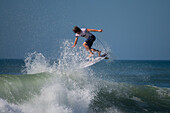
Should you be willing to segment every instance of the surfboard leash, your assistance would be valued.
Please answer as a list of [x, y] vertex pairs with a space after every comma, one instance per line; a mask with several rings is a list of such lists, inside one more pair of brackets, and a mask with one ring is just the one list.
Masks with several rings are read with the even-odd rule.
[[105, 51], [106, 53], [107, 51], [105, 48], [104, 43], [103, 45], [102, 40], [101, 42], [99, 38], [97, 38], [103, 47], [103, 48]]

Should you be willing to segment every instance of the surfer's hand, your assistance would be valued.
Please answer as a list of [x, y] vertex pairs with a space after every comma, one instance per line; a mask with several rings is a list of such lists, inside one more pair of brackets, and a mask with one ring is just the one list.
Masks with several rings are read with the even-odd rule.
[[71, 47], [74, 48], [76, 46], [74, 45]]
[[98, 32], [102, 32], [104, 30], [101, 29], [99, 30], [98, 31]]

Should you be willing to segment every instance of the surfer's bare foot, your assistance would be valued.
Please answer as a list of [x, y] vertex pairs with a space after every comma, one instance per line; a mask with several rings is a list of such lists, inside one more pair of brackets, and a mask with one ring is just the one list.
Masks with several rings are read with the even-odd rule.
[[89, 58], [93, 55], [92, 51], [88, 57]]
[[91, 54], [87, 57], [89, 58], [93, 55]]
[[101, 54], [101, 51], [98, 51], [98, 55], [100, 58]]

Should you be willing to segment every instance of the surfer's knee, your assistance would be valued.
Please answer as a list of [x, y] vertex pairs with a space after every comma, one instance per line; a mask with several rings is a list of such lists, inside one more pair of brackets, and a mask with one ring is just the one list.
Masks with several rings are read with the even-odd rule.
[[83, 45], [86, 49], [87, 52], [89, 49], [89, 47], [88, 47], [86, 42], [84, 42]]
[[92, 48], [91, 50], [95, 52], [96, 52], [96, 49]]
[[88, 48], [86, 41], [85, 43], [84, 41], [83, 46], [86, 48]]
[[84, 41], [83, 46], [87, 46], [87, 43], [85, 42]]

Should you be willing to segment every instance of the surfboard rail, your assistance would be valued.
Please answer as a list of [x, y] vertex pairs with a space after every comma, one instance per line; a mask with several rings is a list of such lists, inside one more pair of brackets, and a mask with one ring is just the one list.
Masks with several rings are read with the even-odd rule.
[[91, 61], [90, 61], [80, 64], [80, 68], [85, 68], [93, 65], [101, 61], [107, 57], [108, 53], [104, 53], [104, 54], [98, 57], [97, 57]]

